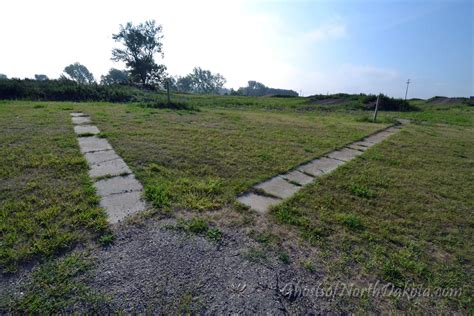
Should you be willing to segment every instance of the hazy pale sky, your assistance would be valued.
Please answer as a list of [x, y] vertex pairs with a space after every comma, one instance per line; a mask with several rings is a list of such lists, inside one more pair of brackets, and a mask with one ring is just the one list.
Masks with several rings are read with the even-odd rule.
[[162, 61], [171, 75], [185, 75], [197, 66], [222, 74], [227, 80], [226, 88], [244, 86], [248, 80], [257, 80], [270, 87], [292, 89], [305, 94], [346, 92], [383, 93], [397, 97], [404, 96], [406, 79], [411, 78], [409, 97], [430, 97], [435, 95], [462, 96], [474, 95], [474, 38], [474, 0], [406, 1], [383, 0], [283, 1], [194, 1], [124, 0], [104, 1], [2, 0], [0, 15], [0, 72], [10, 77], [33, 78], [35, 74], [44, 74], [56, 79], [68, 64], [79, 62], [87, 66], [97, 79], [112, 67], [119, 68], [124, 66], [110, 61], [112, 48], [118, 45], [112, 39], [112, 34], [118, 32], [120, 25], [130, 21], [137, 23], [152, 19], [163, 26], [165, 57]]

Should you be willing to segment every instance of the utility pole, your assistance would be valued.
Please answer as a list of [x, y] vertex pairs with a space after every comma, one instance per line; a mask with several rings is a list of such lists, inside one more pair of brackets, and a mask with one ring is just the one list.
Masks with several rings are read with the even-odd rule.
[[378, 111], [379, 104], [380, 98], [380, 93], [377, 97], [376, 104], [375, 103], [375, 108], [373, 118], [373, 122], [376, 122]]
[[410, 83], [410, 79], [408, 79], [406, 83], [407, 84], [405, 96], [405, 101], [407, 98], [408, 88]]

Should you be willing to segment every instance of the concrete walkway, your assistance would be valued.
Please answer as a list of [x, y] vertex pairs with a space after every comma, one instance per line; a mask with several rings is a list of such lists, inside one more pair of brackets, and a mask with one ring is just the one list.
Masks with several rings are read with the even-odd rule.
[[402, 126], [392, 126], [362, 139], [363, 140], [352, 143], [342, 148], [329, 153], [308, 163], [299, 166], [295, 169], [285, 174], [278, 175], [253, 187], [253, 192], [249, 192], [237, 197], [238, 201], [243, 204], [260, 213], [265, 213], [271, 207], [292, 196], [304, 186], [315, 181], [315, 179], [323, 175], [330, 173], [340, 166], [355, 158], [360, 155], [369, 148], [381, 142], [398, 131]]
[[75, 133], [78, 137], [79, 146], [87, 161], [89, 166], [89, 176], [94, 179], [97, 193], [101, 198], [100, 205], [107, 211], [109, 223], [117, 223], [129, 215], [146, 209], [146, 205], [141, 196], [143, 189], [142, 185], [136, 180], [133, 174], [121, 157], [116, 154], [112, 147], [106, 139], [95, 136], [101, 132], [96, 126], [90, 125], [91, 121], [90, 117], [82, 113], [71, 113]]

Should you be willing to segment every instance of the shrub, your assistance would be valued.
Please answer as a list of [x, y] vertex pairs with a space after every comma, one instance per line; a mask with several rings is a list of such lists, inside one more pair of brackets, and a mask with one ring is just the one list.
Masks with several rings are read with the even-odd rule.
[[0, 99], [10, 99], [48, 101], [97, 101], [120, 102], [128, 102], [132, 100], [135, 95], [142, 92], [138, 89], [130, 86], [118, 85], [80, 84], [70, 80], [55, 80], [39, 81], [27, 79], [24, 80], [16, 79], [10, 80], [0, 80]]

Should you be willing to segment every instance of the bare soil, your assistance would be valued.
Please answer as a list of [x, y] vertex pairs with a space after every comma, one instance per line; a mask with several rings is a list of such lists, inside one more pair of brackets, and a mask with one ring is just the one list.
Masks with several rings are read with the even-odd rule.
[[125, 226], [118, 230], [116, 242], [110, 247], [97, 250], [95, 268], [85, 276], [83, 281], [100, 293], [108, 296], [112, 299], [102, 306], [100, 312], [106, 313], [117, 311], [139, 313], [170, 313], [179, 314], [185, 311], [210, 314], [253, 314], [257, 313], [280, 314], [322, 313], [330, 310], [329, 302], [309, 297], [296, 297], [289, 292], [289, 285], [300, 282], [313, 287], [321, 277], [317, 271], [310, 272], [293, 263], [285, 264], [271, 256], [264, 258], [252, 258], [251, 250], [258, 243], [237, 231], [223, 231], [224, 239], [218, 243], [211, 241], [204, 237], [163, 227], [163, 222], [155, 221], [145, 227]]

